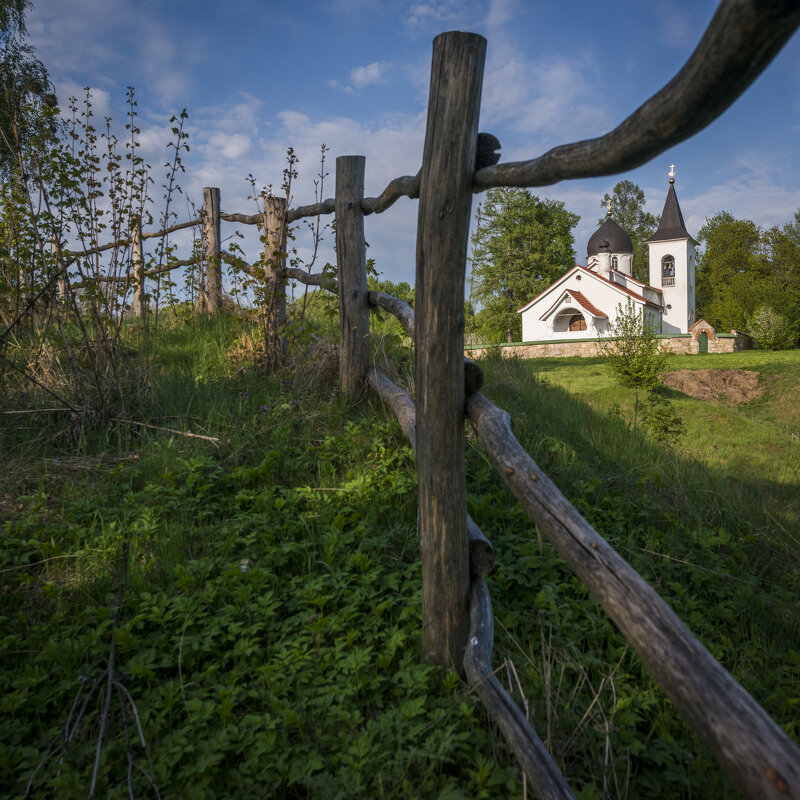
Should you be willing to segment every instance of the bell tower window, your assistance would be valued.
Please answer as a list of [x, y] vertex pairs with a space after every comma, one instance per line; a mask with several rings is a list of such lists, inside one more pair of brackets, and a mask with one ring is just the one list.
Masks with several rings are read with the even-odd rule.
[[617, 256], [613, 256], [611, 260], [611, 265], [612, 269], [617, 270], [618, 268], [618, 260]]
[[661, 263], [662, 269], [662, 286], [666, 287], [675, 285], [675, 260], [673, 256], [669, 255], [665, 255], [662, 259]]

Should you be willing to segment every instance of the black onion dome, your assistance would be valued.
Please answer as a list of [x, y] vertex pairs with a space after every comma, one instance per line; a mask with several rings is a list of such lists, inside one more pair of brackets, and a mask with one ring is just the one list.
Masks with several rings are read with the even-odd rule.
[[613, 220], [608, 218], [590, 238], [587, 247], [587, 256], [597, 255], [600, 251], [619, 254], [633, 254], [633, 247], [631, 237]]

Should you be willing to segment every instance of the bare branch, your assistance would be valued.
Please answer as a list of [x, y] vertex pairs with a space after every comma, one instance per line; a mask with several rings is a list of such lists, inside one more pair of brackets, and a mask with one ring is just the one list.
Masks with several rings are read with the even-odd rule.
[[287, 222], [290, 223], [299, 219], [307, 217], [314, 217], [326, 214], [332, 214], [335, 210], [335, 198], [330, 198], [321, 202], [288, 210], [287, 215]]
[[326, 275], [315, 273], [309, 273], [301, 269], [294, 267], [285, 267], [280, 271], [287, 279], [296, 280], [304, 284], [323, 288], [335, 294], [338, 293], [338, 284], [336, 280]]
[[361, 208], [364, 215], [375, 213], [381, 213], [390, 207], [401, 197], [418, 198], [420, 189], [420, 172], [413, 176], [404, 176], [393, 179], [387, 186], [378, 198], [363, 198]]

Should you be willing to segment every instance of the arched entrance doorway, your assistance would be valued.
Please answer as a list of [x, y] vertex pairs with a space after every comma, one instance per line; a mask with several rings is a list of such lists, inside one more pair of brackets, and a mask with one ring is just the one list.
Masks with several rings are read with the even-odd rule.
[[698, 337], [698, 352], [701, 354], [708, 354], [708, 334], [703, 330]]

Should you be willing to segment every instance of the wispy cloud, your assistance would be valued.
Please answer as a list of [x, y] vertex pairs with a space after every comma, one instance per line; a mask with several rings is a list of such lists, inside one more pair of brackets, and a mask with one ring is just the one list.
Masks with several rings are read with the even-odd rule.
[[84, 82], [89, 75], [93, 86], [108, 88], [114, 85], [109, 76], [113, 67], [121, 63], [136, 65], [135, 71], [147, 86], [163, 103], [172, 104], [186, 94], [191, 82], [191, 66], [204, 50], [188, 37], [174, 37], [174, 32], [156, 16], [145, 13], [131, 0], [70, 0], [70, 13], [64, 13], [63, 5], [57, 0], [38, 0], [28, 15], [29, 37], [38, 54], [51, 71], [71, 78], [79, 70]]
[[388, 75], [394, 70], [394, 65], [387, 62], [374, 62], [367, 65], [359, 66], [351, 70], [349, 78], [349, 83], [343, 84], [338, 81], [333, 79], [328, 82], [331, 87], [342, 91], [348, 94], [352, 94], [369, 86], [383, 84], [387, 83]]
[[427, 33], [433, 30], [438, 33], [447, 28], [453, 26], [464, 29], [474, 26], [480, 15], [480, 9], [482, 5], [469, 0], [441, 0], [437, 2], [425, 2], [412, 4], [407, 15], [407, 23], [412, 30]]

